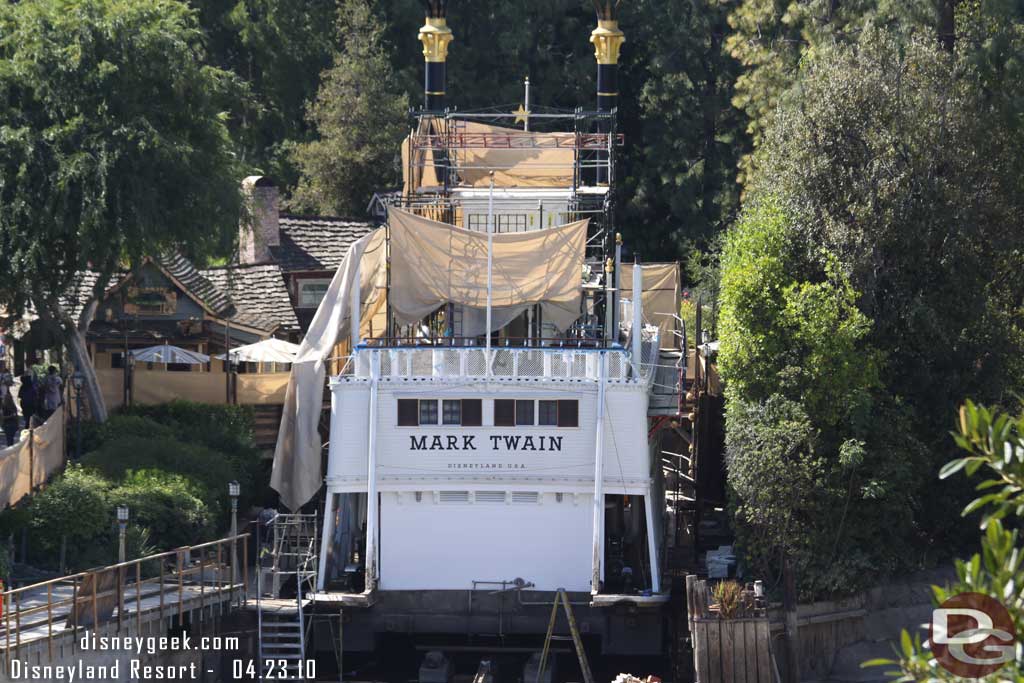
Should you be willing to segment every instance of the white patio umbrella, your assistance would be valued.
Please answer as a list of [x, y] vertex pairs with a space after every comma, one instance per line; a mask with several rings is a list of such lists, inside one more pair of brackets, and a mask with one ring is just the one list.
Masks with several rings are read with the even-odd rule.
[[166, 344], [131, 350], [131, 354], [135, 361], [142, 362], [147, 362], [181, 364], [190, 364], [195, 365], [208, 363], [210, 359], [209, 355], [171, 345]]
[[[232, 361], [274, 363], [293, 363], [299, 349], [299, 345], [273, 338], [269, 338], [259, 342], [234, 348], [229, 351]], [[221, 360], [225, 359], [226, 354], [219, 354], [213, 357]]]

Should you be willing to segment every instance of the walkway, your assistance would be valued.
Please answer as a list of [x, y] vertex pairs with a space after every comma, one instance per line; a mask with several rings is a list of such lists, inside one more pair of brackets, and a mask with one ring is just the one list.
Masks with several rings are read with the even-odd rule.
[[207, 609], [224, 611], [246, 602], [245, 587], [248, 583], [248, 533], [183, 548], [2, 592], [3, 615], [0, 619], [0, 648], [5, 664], [29, 651], [42, 652], [52, 660], [55, 648], [74, 647], [80, 633], [102, 628], [119, 632], [124, 625], [139, 633], [144, 624]]

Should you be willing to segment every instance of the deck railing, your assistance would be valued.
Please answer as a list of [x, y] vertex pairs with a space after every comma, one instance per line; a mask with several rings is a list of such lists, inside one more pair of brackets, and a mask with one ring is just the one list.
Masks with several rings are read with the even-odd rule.
[[[75, 647], [79, 632], [114, 623], [119, 628], [135, 619], [137, 629], [156, 614], [160, 619], [177, 614], [180, 620], [184, 612], [227, 601], [245, 603], [248, 580], [248, 533], [159, 553], [129, 561], [3, 591], [0, 595], [4, 612], [0, 621], [0, 647], [4, 647], [4, 664], [9, 667], [11, 660], [17, 658], [20, 649], [45, 638], [48, 657], [53, 660], [55, 638], [71, 636], [71, 647]], [[232, 558], [241, 557], [240, 566], [232, 566]]]
[[646, 368], [637, 376], [632, 367], [627, 353], [621, 350], [510, 348], [459, 348], [444, 347], [436, 348], [358, 349], [341, 374], [364, 378], [370, 377], [373, 358], [379, 358], [379, 374], [380, 378], [437, 379], [547, 380], [596, 381], [600, 378], [601, 362], [605, 363], [605, 380], [610, 381], [632, 381], [646, 378]]

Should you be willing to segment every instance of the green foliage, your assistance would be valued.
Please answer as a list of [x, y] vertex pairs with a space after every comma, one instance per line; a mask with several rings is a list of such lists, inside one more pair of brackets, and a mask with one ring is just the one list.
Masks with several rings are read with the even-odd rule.
[[121, 482], [129, 471], [158, 470], [183, 476], [193, 485], [200, 498], [222, 515], [226, 515], [228, 505], [226, 491], [228, 481], [245, 476], [227, 456], [204, 446], [171, 439], [156, 439], [134, 436], [117, 437], [103, 444], [99, 449], [83, 456], [81, 460], [83, 466], [115, 482]]
[[63, 538], [67, 539], [68, 563], [72, 566], [80, 565], [82, 558], [88, 556], [88, 548], [96, 539], [108, 533], [113, 516], [110, 498], [110, 485], [104, 478], [77, 465], [73, 465], [41, 492], [34, 496], [30, 504], [30, 526], [33, 544], [49, 553], [54, 564]]
[[246, 86], [230, 103], [232, 114], [228, 122], [241, 157], [248, 165], [287, 187], [293, 187], [298, 176], [288, 153], [289, 143], [309, 139], [310, 132], [303, 115], [306, 103], [316, 91], [321, 71], [329, 65], [335, 42], [333, 26], [337, 5], [335, 0], [190, 0], [190, 5], [196, 9], [206, 37], [205, 45], [209, 62], [236, 75]]
[[8, 285], [0, 288], [0, 300], [14, 310], [23, 310], [31, 296], [36, 307], [48, 307], [88, 264], [107, 275], [124, 260], [134, 262], [169, 245], [181, 245], [197, 256], [225, 247], [236, 235], [239, 203], [238, 173], [222, 111], [233, 86], [231, 74], [205, 65], [201, 33], [192, 10], [176, 0], [35, 0], [0, 4], [0, 185], [0, 261]]
[[[948, 587], [932, 586], [936, 605], [960, 593], [973, 592], [989, 596], [1004, 605], [1011, 615], [1017, 634], [1024, 632], [1024, 596], [1020, 589], [1024, 582], [1024, 555], [1020, 553], [1019, 523], [1024, 508], [1021, 504], [1024, 487], [1024, 414], [1016, 418], [997, 410], [990, 410], [968, 401], [961, 407], [959, 430], [954, 436], [955, 443], [967, 454], [946, 464], [940, 472], [940, 478], [948, 478], [963, 470], [970, 477], [980, 473], [989, 477], [975, 488], [984, 494], [965, 508], [964, 516], [982, 511], [980, 525], [984, 532], [981, 538], [981, 549], [968, 560], [956, 560], [956, 582]], [[903, 675], [897, 681], [954, 681], [963, 680], [938, 667], [918, 635], [913, 638], [904, 630], [896, 660], [883, 659], [866, 662], [861, 666], [899, 665]], [[1024, 665], [1019, 658], [994, 674], [978, 680], [989, 682], [1024, 679]]]
[[[798, 499], [797, 518], [811, 520], [803, 547], [789, 549], [804, 558], [803, 590], [860, 566], [847, 590], [907, 563], [911, 568], [937, 553], [953, 553], [967, 531], [954, 517], [962, 494], [956, 482], [931, 483], [926, 475], [950, 457], [950, 445], [935, 437], [965, 389], [990, 401], [1004, 401], [1024, 378], [1020, 254], [1024, 252], [1024, 230], [1021, 225], [1024, 168], [1018, 154], [1022, 129], [1004, 115], [1009, 98], [982, 88], [971, 56], [945, 53], [935, 42], [868, 29], [851, 45], [840, 44], [804, 57], [798, 84], [786, 92], [759, 149], [744, 214], [728, 237], [723, 255], [720, 368], [729, 392], [730, 470], [752, 483], [768, 472], [758, 468], [758, 454], [772, 450], [757, 432], [738, 424], [744, 415], [776, 394], [800, 405], [816, 437], [805, 449], [825, 463], [824, 477]], [[768, 568], [771, 555], [763, 540], [784, 543], [785, 515], [774, 521], [750, 516], [747, 492], [737, 488], [737, 524], [768, 523], [771, 531], [738, 531], [749, 537], [756, 564]], [[792, 472], [794, 485], [807, 486], [809, 473]]]
[[398, 153], [401, 141], [408, 129], [408, 98], [396, 87], [394, 73], [382, 40], [383, 31], [367, 0], [344, 0], [339, 12], [338, 32], [344, 43], [331, 68], [324, 72], [318, 94], [308, 111], [309, 121], [318, 133], [318, 139], [296, 146], [294, 158], [302, 176], [292, 201], [294, 206], [332, 215], [362, 215], [375, 191], [396, 186], [401, 177]]
[[[900, 539], [912, 534], [912, 501], [904, 494], [922, 455], [897, 432], [880, 429], [868, 419], [874, 416], [880, 423], [903, 424], [901, 411], [878, 394], [882, 354], [868, 343], [872, 323], [857, 307], [858, 296], [834, 255], [824, 250], [810, 252], [798, 246], [796, 227], [777, 198], [767, 195], [749, 203], [736, 226], [728, 233], [722, 255], [719, 369], [727, 386], [727, 465], [737, 539], [756, 573], [767, 577], [777, 573], [782, 552], [790, 555], [800, 578], [799, 590], [806, 598], [853, 590], [871, 580], [873, 573], [892, 571], [906, 558]], [[899, 459], [889, 457], [894, 447], [906, 455]]]
[[121, 484], [110, 491], [109, 497], [113, 505], [127, 504], [131, 511], [132, 523], [146, 529], [167, 549], [196, 543], [198, 539], [208, 539], [212, 533], [212, 520], [207, 505], [199, 498], [203, 492], [191, 481], [183, 476], [158, 470], [128, 471]]
[[[180, 400], [154, 405], [134, 405], [127, 408], [124, 415], [133, 418], [142, 418], [162, 426], [147, 435], [158, 437], [173, 434], [177, 439], [201, 444], [229, 455], [247, 458], [255, 453], [253, 442], [253, 411], [252, 406], [209, 404]], [[128, 433], [145, 434], [130, 429], [112, 433], [122, 435]]]

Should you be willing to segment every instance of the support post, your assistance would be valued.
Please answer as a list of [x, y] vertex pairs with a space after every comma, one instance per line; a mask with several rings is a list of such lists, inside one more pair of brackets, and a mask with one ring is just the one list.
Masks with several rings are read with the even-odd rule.
[[658, 561], [657, 534], [655, 534], [654, 523], [653, 498], [652, 492], [649, 488], [644, 497], [644, 504], [646, 520], [650, 567], [651, 565], [651, 584], [652, 594], [657, 594], [661, 592], [660, 579], [660, 565]]
[[379, 352], [370, 350], [371, 355], [370, 362], [370, 393], [369, 402], [367, 494], [366, 557], [366, 590], [371, 590], [376, 587], [377, 577], [377, 558], [378, 496], [376, 472], [377, 424], [379, 368]]
[[488, 200], [487, 229], [487, 287], [486, 310], [486, 348], [485, 359], [487, 367], [486, 375], [491, 376], [491, 337], [492, 315], [492, 302], [493, 246], [493, 202], [494, 174], [491, 170]]
[[357, 258], [354, 264], [354, 275], [350, 292], [350, 324], [351, 352], [355, 354], [356, 349], [361, 341], [361, 263]]
[[633, 317], [632, 324], [632, 357], [634, 365], [634, 373], [637, 378], [641, 377], [642, 354], [642, 269], [639, 261], [635, 259], [632, 278]]
[[790, 555], [787, 551], [783, 557], [783, 581], [784, 585], [783, 606], [785, 616], [786, 656], [787, 661], [785, 683], [799, 683], [800, 679], [798, 627], [797, 622], [797, 603], [794, 572]]
[[617, 339], [621, 313], [620, 306], [622, 286], [621, 267], [622, 237], [620, 233], [616, 233], [615, 239], [614, 262], [614, 285], [615, 289], [613, 299], [612, 317], [613, 341]]
[[[325, 509], [319, 560], [319, 570], [317, 573], [317, 591], [323, 591], [325, 584], [328, 555], [328, 551], [334, 533], [335, 521], [334, 501], [335, 495], [328, 490], [326, 494]], [[332, 405], [332, 415], [336, 414]], [[332, 393], [332, 404], [334, 398]]]
[[600, 590], [603, 570], [604, 502], [603, 478], [604, 424], [604, 414], [606, 367], [606, 353], [598, 352], [600, 357], [598, 379], [595, 449], [593, 524], [593, 549], [591, 593], [596, 596]]

